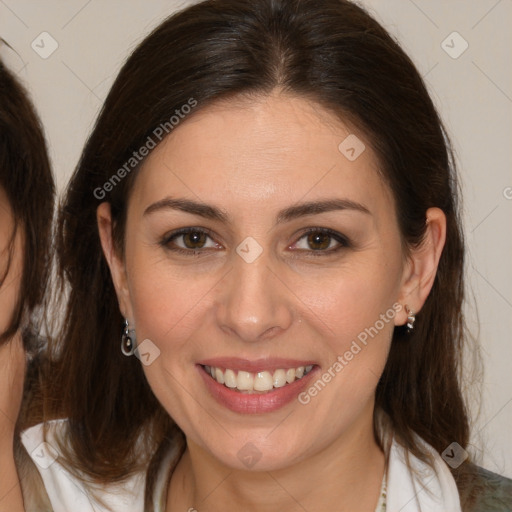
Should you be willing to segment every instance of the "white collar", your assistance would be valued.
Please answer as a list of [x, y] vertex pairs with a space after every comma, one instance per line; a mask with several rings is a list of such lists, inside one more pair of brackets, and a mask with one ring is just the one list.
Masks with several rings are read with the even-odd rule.
[[[400, 445], [393, 436], [388, 454], [386, 512], [461, 512], [460, 498], [455, 481], [448, 467], [439, 454], [429, 444], [417, 437], [418, 442], [422, 443], [433, 458], [434, 464], [433, 468], [413, 455]], [[89, 497], [88, 486], [82, 481], [71, 475], [54, 459], [58, 454], [53, 455], [51, 446], [55, 429], [59, 430], [66, 422], [62, 421], [50, 422], [48, 439], [44, 441], [42, 424], [32, 427], [22, 433], [22, 442], [35, 463], [43, 480], [50, 501], [55, 512], [67, 512], [71, 510], [78, 512], [96, 512], [108, 509], [93, 504]], [[143, 510], [145, 474], [136, 474], [122, 485], [111, 485], [95, 490], [112, 510]], [[165, 510], [166, 495], [169, 470], [175, 461], [176, 447], [173, 447], [163, 459], [162, 468], [155, 486], [155, 512]], [[409, 458], [410, 469], [406, 464]]]
[[[388, 459], [387, 478], [386, 512], [461, 512], [460, 498], [456, 484], [450, 470], [437, 451], [427, 443], [417, 436], [417, 441], [422, 444], [431, 455], [434, 463], [434, 468], [422, 461], [404, 448], [393, 438]], [[407, 465], [407, 458], [409, 459], [410, 469]]]
[[[408, 451], [393, 438], [390, 444], [388, 456], [388, 462], [384, 477], [385, 481], [385, 512], [462, 512], [458, 490], [454, 479], [449, 468], [435, 449], [418, 436], [416, 436], [417, 442], [422, 445], [431, 456], [434, 463], [434, 468]], [[173, 462], [175, 450], [170, 450], [162, 463], [162, 470], [155, 486], [154, 501], [155, 505], [154, 512], [164, 512], [166, 503], [167, 484], [169, 480], [169, 474], [168, 469]], [[410, 470], [407, 464], [407, 457], [409, 460]], [[381, 502], [380, 497], [377, 510]]]

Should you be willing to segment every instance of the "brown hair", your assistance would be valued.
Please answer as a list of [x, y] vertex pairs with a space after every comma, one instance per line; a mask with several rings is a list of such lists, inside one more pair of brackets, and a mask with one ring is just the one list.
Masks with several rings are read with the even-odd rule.
[[[0, 277], [0, 287], [8, 273], [14, 252], [14, 241], [19, 232], [23, 236], [23, 257], [21, 283], [18, 302], [14, 305], [12, 317], [6, 330], [0, 334], [0, 344], [7, 343], [21, 329], [23, 344], [30, 361], [25, 375], [24, 398], [16, 427], [14, 442], [15, 459], [25, 503], [36, 502], [48, 510], [41, 479], [23, 448], [18, 434], [24, 427], [29, 413], [28, 409], [34, 381], [38, 381], [37, 370], [44, 342], [39, 331], [46, 326], [49, 278], [52, 260], [52, 223], [54, 211], [55, 187], [44, 136], [43, 128], [27, 93], [22, 85], [0, 60], [0, 186], [4, 189], [14, 217], [14, 228], [8, 243], [9, 252], [6, 271]], [[0, 44], [9, 45], [0, 38]]]
[[[418, 457], [427, 458], [414, 436], [415, 432], [441, 453], [453, 440], [467, 447], [469, 430], [467, 414], [458, 379], [464, 341], [463, 302], [463, 238], [458, 211], [456, 174], [449, 141], [423, 81], [414, 65], [390, 35], [360, 7], [346, 0], [208, 0], [173, 15], [152, 32], [130, 56], [113, 85], [69, 185], [60, 216], [58, 247], [61, 275], [71, 290], [58, 353], [59, 370], [52, 377], [48, 396], [62, 400], [52, 414], [69, 418], [69, 464], [102, 482], [120, 480], [147, 463], [133, 448], [141, 437], [147, 441], [148, 453], [158, 459], [162, 454], [156, 448], [170, 442], [173, 423], [154, 396], [136, 359], [123, 357], [119, 348], [122, 319], [108, 268], [101, 249], [96, 221], [97, 193], [151, 136], [154, 130], [194, 97], [198, 110], [219, 99], [241, 94], [267, 94], [277, 87], [292, 94], [308, 97], [357, 126], [374, 148], [395, 200], [399, 226], [406, 250], [420, 243], [424, 235], [426, 212], [431, 206], [443, 209], [447, 219], [447, 239], [433, 287], [410, 336], [401, 328], [395, 328], [390, 355], [376, 391], [376, 408], [387, 412], [398, 440]], [[137, 173], [136, 167], [110, 189], [105, 199], [111, 205], [117, 249], [122, 255], [127, 201]], [[146, 499], [149, 507], [153, 478], [147, 478]]]
[[[19, 228], [23, 236], [24, 245], [23, 268], [20, 295], [9, 326], [0, 336], [0, 343], [6, 342], [22, 327], [25, 350], [35, 350], [37, 328], [34, 324], [34, 310], [43, 303], [48, 281], [51, 258], [51, 229], [53, 216], [55, 189], [45, 142], [42, 126], [23, 86], [0, 60], [0, 185], [5, 191], [14, 216], [14, 228], [9, 244], [9, 254], [8, 267], [11, 260], [14, 241]], [[4, 275], [0, 277], [0, 287], [7, 274], [8, 268]], [[0, 38], [0, 44], [7, 44]]]

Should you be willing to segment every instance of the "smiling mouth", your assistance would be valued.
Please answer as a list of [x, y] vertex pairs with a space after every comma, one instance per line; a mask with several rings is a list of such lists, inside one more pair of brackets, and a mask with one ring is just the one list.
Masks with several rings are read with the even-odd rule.
[[284, 387], [302, 378], [313, 370], [314, 365], [300, 366], [295, 368], [277, 369], [271, 372], [265, 370], [258, 372], [250, 372], [238, 370], [228, 369], [205, 365], [201, 365], [204, 371], [213, 379], [218, 383], [234, 391], [246, 394], [260, 394], [267, 393], [275, 389]]

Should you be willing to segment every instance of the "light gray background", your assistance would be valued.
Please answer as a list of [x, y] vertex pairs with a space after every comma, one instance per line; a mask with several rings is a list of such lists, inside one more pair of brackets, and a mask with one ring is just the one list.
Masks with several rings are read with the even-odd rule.
[[[367, 7], [399, 40], [425, 78], [455, 145], [464, 194], [464, 217], [468, 248], [468, 288], [470, 300], [466, 309], [469, 324], [481, 343], [485, 367], [482, 408], [474, 424], [473, 449], [478, 459], [489, 469], [512, 477], [512, 377], [511, 373], [512, 345], [510, 333], [512, 326], [512, 177], [511, 170], [512, 150], [512, 69], [510, 56], [512, 47], [512, 0], [364, 0], [361, 4]], [[0, 35], [14, 47], [18, 55], [3, 48], [0, 54], [29, 88], [44, 123], [59, 187], [65, 185], [77, 161], [86, 137], [114, 78], [128, 54], [145, 35], [166, 16], [188, 2], [156, 0], [101, 0], [0, 0]], [[47, 31], [59, 47], [44, 60], [32, 47], [33, 40], [40, 53], [48, 52], [52, 45], [48, 36], [39, 36]], [[445, 49], [456, 55], [466, 44], [470, 46], [457, 58], [452, 58]], [[479, 332], [477, 326], [477, 309], [480, 322]], [[455, 31], [463, 37], [450, 36]]]

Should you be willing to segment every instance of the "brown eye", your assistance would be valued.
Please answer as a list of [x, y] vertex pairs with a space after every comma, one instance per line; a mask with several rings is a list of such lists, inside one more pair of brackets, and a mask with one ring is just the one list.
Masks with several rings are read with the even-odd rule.
[[222, 246], [216, 243], [209, 231], [198, 228], [185, 228], [167, 235], [160, 241], [160, 245], [168, 250], [187, 255], [195, 255], [215, 249], [222, 249]]
[[290, 248], [299, 252], [320, 255], [327, 255], [332, 254], [342, 249], [351, 247], [347, 238], [343, 235], [335, 231], [325, 228], [317, 228], [315, 229], [311, 229], [303, 234]]
[[307, 235], [307, 240], [309, 247], [313, 250], [323, 250], [327, 249], [330, 245], [332, 237], [328, 234], [319, 232], [314, 232]]
[[191, 231], [182, 235], [184, 244], [186, 248], [193, 249], [199, 249], [203, 248], [205, 244], [208, 237], [204, 232], [195, 231]]

